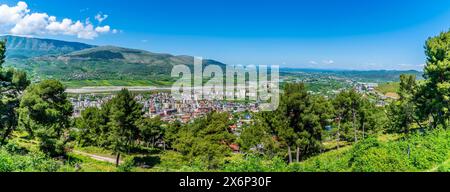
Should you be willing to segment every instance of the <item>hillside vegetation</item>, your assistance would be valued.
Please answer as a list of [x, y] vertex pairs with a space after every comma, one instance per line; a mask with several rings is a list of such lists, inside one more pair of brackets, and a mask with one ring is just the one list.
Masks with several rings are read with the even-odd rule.
[[[385, 142], [379, 140], [375, 138], [370, 138], [354, 146], [335, 151], [325, 153], [296, 165], [298, 171], [317, 172], [317, 171], [336, 172], [344, 171], [345, 172], [351, 171], [358, 172], [398, 172], [421, 171], [427, 171], [439, 166], [443, 163], [450, 159], [450, 131], [446, 130], [438, 130], [427, 133], [417, 133], [398, 140]], [[442, 171], [450, 171], [450, 170], [439, 170]]]
[[[51, 79], [57, 79], [68, 83], [67, 85], [80, 86], [84, 84], [100, 86], [111, 84], [124, 86], [140, 82], [139, 85], [143, 84], [148, 85], [157, 85], [170, 83], [175, 80], [170, 77], [173, 66], [180, 65], [186, 65], [193, 69], [194, 58], [191, 56], [177, 56], [169, 54], [156, 53], [140, 50], [109, 46], [97, 46], [53, 40], [10, 36], [1, 38], [7, 40], [7, 57], [5, 66], [15, 67], [26, 71], [34, 80]], [[213, 64], [218, 65], [224, 68], [225, 64], [212, 60], [204, 59], [203, 63], [205, 66]], [[108, 81], [112, 83], [106, 83], [101, 81]]]

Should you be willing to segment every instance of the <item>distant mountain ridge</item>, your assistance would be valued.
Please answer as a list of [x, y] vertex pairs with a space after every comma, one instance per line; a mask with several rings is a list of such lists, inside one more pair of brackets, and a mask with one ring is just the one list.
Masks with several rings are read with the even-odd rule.
[[57, 40], [48, 39], [44, 39], [25, 37], [7, 35], [5, 36], [0, 36], [0, 39], [7, 40], [7, 57], [12, 58], [28, 58], [49, 55], [58, 55], [65, 54], [85, 49], [96, 47], [97, 46], [82, 43], [74, 42], [69, 42]]
[[[3, 39], [7, 38], [7, 60], [6, 65], [25, 70], [31, 74], [36, 78], [55, 78], [63, 81], [82, 80], [158, 80], [169, 81], [174, 80], [170, 76], [173, 66], [178, 65], [186, 65], [192, 68], [194, 61], [194, 57], [182, 55], [178, 56], [162, 53], [153, 53], [148, 51], [111, 46], [98, 46], [72, 42], [68, 42], [56, 40], [9, 36], [4, 36]], [[209, 65], [214, 64], [225, 68], [225, 64], [212, 60], [204, 60], [202, 65]]]

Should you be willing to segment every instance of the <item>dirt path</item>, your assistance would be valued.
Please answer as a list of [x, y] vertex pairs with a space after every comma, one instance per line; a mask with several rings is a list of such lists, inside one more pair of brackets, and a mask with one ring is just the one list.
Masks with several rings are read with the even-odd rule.
[[[77, 154], [81, 155], [86, 156], [99, 161], [108, 162], [114, 164], [116, 163], [116, 159], [114, 158], [107, 157], [91, 154], [80, 151], [74, 150], [72, 152], [76, 154]], [[123, 163], [122, 162], [122, 160], [119, 160], [119, 164]]]

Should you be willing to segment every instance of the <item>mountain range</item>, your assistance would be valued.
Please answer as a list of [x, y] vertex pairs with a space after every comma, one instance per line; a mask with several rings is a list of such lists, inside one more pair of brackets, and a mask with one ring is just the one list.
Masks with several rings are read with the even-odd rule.
[[[0, 38], [7, 40], [6, 66], [12, 66], [27, 71], [34, 78], [40, 79], [47, 78], [55, 78], [64, 81], [103, 80], [121, 80], [126, 81], [141, 80], [164, 81], [173, 81], [170, 77], [172, 67], [176, 65], [186, 65], [192, 68], [194, 61], [194, 57], [190, 56], [180, 55], [179, 56], [161, 53], [153, 53], [148, 51], [133, 49], [111, 46], [97, 46], [80, 43], [55, 40], [13, 36], [4, 36]], [[212, 60], [204, 60], [203, 65], [209, 65], [213, 64], [225, 67], [225, 64]]]

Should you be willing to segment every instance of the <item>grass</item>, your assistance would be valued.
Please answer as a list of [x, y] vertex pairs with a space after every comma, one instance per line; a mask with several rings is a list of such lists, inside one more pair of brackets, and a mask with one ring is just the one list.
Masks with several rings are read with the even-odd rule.
[[384, 94], [392, 93], [396, 93], [399, 89], [400, 85], [398, 82], [390, 82], [388, 83], [381, 84], [376, 88], [376, 92], [377, 91]]
[[351, 168], [348, 165], [348, 161], [349, 163], [351, 157], [349, 152], [352, 150], [352, 146], [347, 146], [336, 150], [330, 151], [309, 159], [300, 163], [291, 165], [300, 172], [350, 172]]
[[436, 170], [432, 170], [432, 171], [445, 172], [450, 172], [450, 159], [448, 159], [448, 160], [439, 166], [438, 166]]
[[336, 150], [330, 151], [311, 158], [298, 164], [293, 165], [295, 171], [306, 172], [349, 172], [353, 171], [360, 172], [415, 172], [446, 171], [450, 171], [450, 130], [437, 130], [426, 133], [419, 133], [411, 135], [407, 138], [400, 135], [383, 135], [377, 138], [367, 139], [359, 143]]

